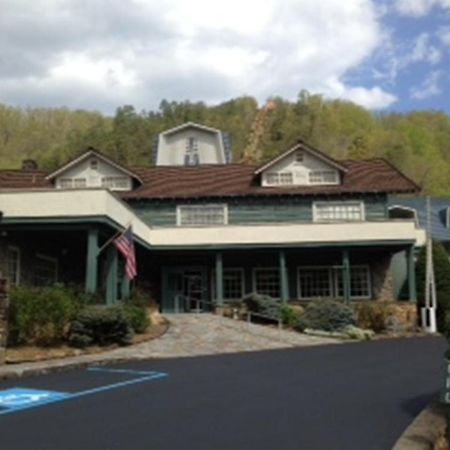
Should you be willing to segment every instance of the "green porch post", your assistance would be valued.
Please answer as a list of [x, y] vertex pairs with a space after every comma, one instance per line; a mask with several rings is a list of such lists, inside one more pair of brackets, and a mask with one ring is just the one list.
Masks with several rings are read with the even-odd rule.
[[350, 302], [351, 287], [350, 266], [349, 255], [349, 251], [347, 250], [343, 250], [342, 256], [343, 272], [343, 283], [344, 299], [346, 303]]
[[218, 252], [215, 256], [215, 267], [216, 289], [216, 301], [217, 305], [222, 306], [224, 298], [223, 300], [224, 295], [223, 290], [223, 260], [222, 253]]
[[131, 283], [125, 273], [125, 271], [123, 268], [123, 276], [121, 284], [121, 296], [122, 300], [126, 300], [129, 299], [131, 290]]
[[87, 248], [86, 263], [85, 286], [85, 292], [90, 293], [94, 293], [97, 291], [98, 279], [98, 253], [99, 249], [98, 242], [98, 230], [94, 228], [90, 228], [87, 232]]
[[118, 256], [117, 249], [114, 245], [110, 245], [108, 249], [107, 258], [107, 265], [106, 288], [106, 302], [108, 305], [112, 305], [116, 303], [118, 298], [117, 286], [118, 282]]
[[283, 303], [287, 302], [289, 299], [289, 295], [288, 276], [286, 266], [286, 261], [285, 252], [283, 251], [279, 251], [279, 269], [280, 273], [281, 295], [281, 299]]
[[416, 302], [417, 300], [416, 285], [415, 268], [414, 249], [414, 245], [412, 245], [407, 249], [408, 269], [408, 290], [409, 298], [411, 302]]

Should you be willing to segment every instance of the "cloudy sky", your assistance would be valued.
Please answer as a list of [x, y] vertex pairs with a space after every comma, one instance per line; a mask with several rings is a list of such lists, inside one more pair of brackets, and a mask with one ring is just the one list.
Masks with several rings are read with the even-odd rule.
[[18, 106], [86, 108], [113, 114], [117, 106], [128, 104], [147, 110], [157, 108], [161, 99], [203, 101], [212, 104], [242, 95], [252, 95], [262, 102], [273, 94], [294, 100], [301, 88], [330, 97], [348, 99], [373, 110], [450, 109], [448, 98], [450, 83], [450, 0], [0, 0], [0, 102]]

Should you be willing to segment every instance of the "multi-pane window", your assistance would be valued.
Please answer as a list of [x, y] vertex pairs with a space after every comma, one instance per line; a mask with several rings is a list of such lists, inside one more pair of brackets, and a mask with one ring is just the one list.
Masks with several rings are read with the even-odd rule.
[[295, 154], [295, 162], [298, 163], [302, 163], [304, 159], [304, 155], [302, 151], [297, 151]]
[[187, 165], [198, 165], [200, 162], [198, 151], [198, 140], [194, 137], [188, 137], [186, 140], [186, 152], [184, 158], [184, 164]]
[[46, 286], [51, 285], [57, 282], [58, 272], [58, 263], [56, 258], [54, 258], [39, 254], [37, 254], [34, 266], [34, 281], [35, 285], [40, 286]]
[[59, 184], [60, 188], [64, 189], [79, 188], [84, 188], [88, 185], [87, 184], [86, 178], [62, 178], [59, 180]]
[[[244, 295], [244, 276], [243, 269], [237, 268], [224, 268], [223, 271], [223, 294], [224, 300], [236, 300], [241, 299]], [[217, 297], [216, 296], [216, 275], [214, 270], [212, 276], [212, 290], [213, 298]]]
[[[300, 299], [327, 298], [344, 298], [343, 277], [343, 271], [342, 267], [299, 267], [298, 272], [298, 295]], [[371, 284], [369, 267], [365, 266], [352, 266], [350, 269], [350, 297], [355, 299], [360, 298], [371, 298]]]
[[101, 183], [102, 187], [112, 189], [125, 189], [129, 188], [129, 181], [127, 177], [115, 176], [111, 177], [103, 177], [101, 181]]
[[227, 223], [227, 209], [226, 205], [179, 205], [177, 208], [177, 222], [179, 226], [200, 225], [223, 225]]
[[314, 217], [314, 221], [319, 222], [328, 222], [351, 221], [360, 221], [364, 220], [364, 210], [362, 202], [317, 202], [313, 204]]
[[15, 286], [19, 285], [20, 281], [20, 252], [19, 248], [15, 247], [8, 247], [7, 252], [7, 262], [8, 278], [10, 286]]
[[[354, 298], [366, 298], [370, 297], [370, 280], [369, 271], [368, 267], [363, 266], [359, 267], [352, 267], [350, 271], [350, 296]], [[343, 274], [342, 269], [336, 269], [336, 277], [335, 275], [336, 283], [336, 292], [338, 297], [344, 297], [343, 278]]]
[[267, 173], [266, 176], [266, 183], [269, 185], [292, 185], [293, 183], [293, 176], [292, 172], [281, 172], [279, 173], [273, 172], [271, 173]]
[[309, 298], [332, 297], [332, 274], [330, 268], [301, 268], [298, 273], [299, 289], [299, 298]]
[[330, 170], [313, 170], [309, 172], [309, 183], [312, 184], [335, 184], [337, 181], [337, 175], [336, 171]]
[[97, 171], [98, 169], [98, 160], [96, 159], [91, 159], [90, 162], [90, 169], [93, 170]]
[[278, 269], [274, 268], [258, 268], [254, 270], [254, 274], [253, 285], [254, 291], [258, 293], [258, 294], [267, 295], [273, 298], [280, 298], [280, 273]]

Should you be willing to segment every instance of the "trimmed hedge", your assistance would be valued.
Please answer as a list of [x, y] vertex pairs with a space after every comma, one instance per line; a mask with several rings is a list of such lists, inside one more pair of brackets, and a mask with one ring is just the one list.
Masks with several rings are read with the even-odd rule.
[[91, 345], [97, 345], [104, 346], [116, 343], [122, 345], [126, 345], [131, 344], [134, 333], [125, 313], [125, 308], [118, 306], [95, 305], [93, 306], [88, 306], [81, 310], [71, 325], [70, 329], [69, 340], [70, 344], [77, 347], [85, 347]]
[[124, 311], [125, 317], [128, 323], [136, 334], [144, 333], [149, 326], [150, 325], [150, 321], [147, 314], [147, 310], [145, 308], [133, 305], [124, 305]]

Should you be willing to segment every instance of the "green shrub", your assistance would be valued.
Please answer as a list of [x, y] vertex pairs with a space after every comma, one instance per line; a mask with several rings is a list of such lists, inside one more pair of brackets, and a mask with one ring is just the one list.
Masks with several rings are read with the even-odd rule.
[[300, 320], [304, 313], [303, 308], [299, 307], [292, 307], [294, 306], [284, 304], [282, 305], [280, 311], [282, 323], [292, 328], [298, 328], [300, 324]]
[[364, 329], [370, 329], [377, 333], [383, 332], [387, 329], [388, 321], [392, 314], [392, 303], [384, 301], [378, 301], [374, 302], [364, 302], [355, 306], [356, 320], [358, 326]]
[[275, 300], [269, 296], [255, 293], [251, 293], [243, 298], [243, 302], [247, 307], [249, 311], [259, 314], [271, 317], [277, 319], [280, 317], [282, 304], [277, 300]]
[[69, 341], [72, 345], [79, 347], [84, 347], [90, 345], [98, 345], [103, 346], [116, 343], [122, 345], [126, 345], [131, 343], [133, 335], [133, 330], [129, 324], [123, 307], [117, 306], [96, 305], [94, 306], [87, 306], [80, 311], [72, 323], [70, 328]]
[[[438, 330], [445, 333], [446, 331], [446, 315], [450, 310], [450, 263], [448, 255], [442, 243], [438, 242], [433, 242], [433, 262], [434, 266], [437, 300], [437, 322]], [[419, 254], [416, 267], [417, 292], [418, 300], [418, 306], [424, 306], [426, 266], [426, 246], [423, 246]]]
[[9, 330], [8, 341], [9, 345], [27, 344], [36, 343], [42, 345], [47, 345], [62, 340], [66, 337], [69, 324], [80, 308], [81, 304], [74, 291], [61, 286], [57, 286], [40, 288], [23, 286], [12, 289], [10, 297], [9, 320]]
[[300, 327], [309, 328], [327, 331], [338, 331], [349, 325], [354, 325], [353, 311], [350, 307], [339, 302], [331, 300], [315, 300], [308, 304], [303, 315]]
[[150, 321], [147, 314], [147, 310], [142, 307], [131, 305], [124, 305], [124, 311], [125, 317], [128, 323], [133, 330], [137, 334], [144, 333], [147, 328], [150, 326]]

